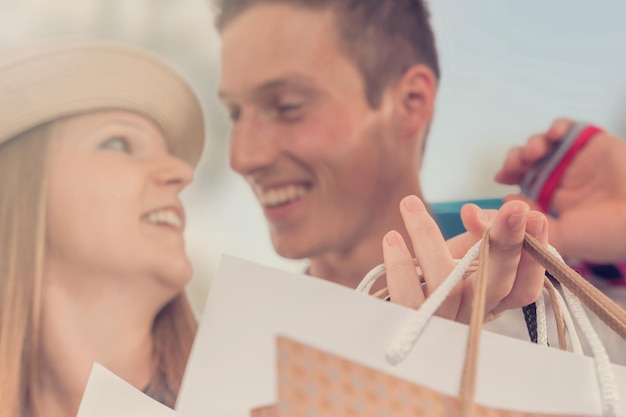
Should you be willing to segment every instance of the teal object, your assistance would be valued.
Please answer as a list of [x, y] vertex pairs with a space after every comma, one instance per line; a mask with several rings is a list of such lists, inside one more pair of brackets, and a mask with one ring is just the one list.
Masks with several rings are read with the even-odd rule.
[[460, 210], [463, 205], [467, 203], [473, 203], [484, 209], [499, 209], [503, 202], [500, 198], [494, 198], [492, 199], [484, 199], [464, 200], [443, 202], [431, 203], [430, 206], [434, 217], [446, 239], [450, 238], [466, 231], [460, 219]]

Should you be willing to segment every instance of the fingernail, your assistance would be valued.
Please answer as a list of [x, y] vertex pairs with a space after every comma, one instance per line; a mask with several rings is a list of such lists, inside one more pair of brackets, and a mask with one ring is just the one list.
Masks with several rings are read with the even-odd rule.
[[402, 243], [402, 239], [399, 233], [395, 231], [391, 231], [386, 235], [385, 239], [388, 245], [391, 246], [398, 246]]
[[509, 218], [507, 222], [507, 223], [512, 229], [517, 230], [521, 229], [523, 225], [525, 219], [527, 215], [527, 213], [522, 213], [518, 214], [512, 214]]
[[533, 216], [528, 218], [527, 223], [527, 229], [528, 233], [535, 237], [540, 237], [544, 229], [545, 225], [544, 216]]
[[421, 206], [421, 203], [419, 199], [415, 196], [409, 196], [404, 199], [404, 204], [406, 208], [409, 212], [415, 212], [419, 210]]

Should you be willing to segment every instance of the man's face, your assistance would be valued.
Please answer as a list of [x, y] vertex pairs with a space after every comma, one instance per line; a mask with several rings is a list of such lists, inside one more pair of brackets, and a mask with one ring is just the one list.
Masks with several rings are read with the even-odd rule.
[[367, 232], [391, 203], [396, 210], [396, 201], [390, 202], [386, 196], [398, 177], [397, 151], [392, 139], [390, 100], [385, 100], [377, 110], [370, 109], [366, 100], [363, 77], [351, 60], [340, 50], [335, 19], [332, 11], [313, 11], [283, 4], [253, 6], [228, 24], [222, 34], [222, 73], [220, 95], [233, 120], [231, 135], [231, 166], [249, 182], [264, 210], [275, 249], [280, 255], [290, 258], [303, 258], [321, 255], [329, 251], [348, 252]]

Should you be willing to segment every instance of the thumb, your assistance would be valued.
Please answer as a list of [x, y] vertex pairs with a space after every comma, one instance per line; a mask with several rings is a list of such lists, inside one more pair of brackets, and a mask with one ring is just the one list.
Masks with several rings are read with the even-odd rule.
[[469, 233], [478, 239], [481, 238], [486, 229], [491, 226], [497, 214], [497, 210], [491, 209], [483, 209], [476, 205], [470, 203], [465, 205], [461, 208], [460, 215], [461, 219], [464, 226]]
[[453, 257], [458, 258], [462, 257], [475, 243], [481, 239], [483, 234], [493, 221], [498, 210], [482, 209], [475, 204], [467, 203], [461, 208], [460, 215], [463, 225], [467, 231], [456, 236], [446, 241], [448, 247]]

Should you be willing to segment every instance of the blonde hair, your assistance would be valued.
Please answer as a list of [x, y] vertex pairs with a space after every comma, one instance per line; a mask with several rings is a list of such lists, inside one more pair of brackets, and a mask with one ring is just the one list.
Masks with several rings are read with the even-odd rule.
[[45, 183], [45, 169], [48, 127], [44, 126], [27, 132], [2, 145], [0, 149], [0, 370], [0, 417], [36, 415], [33, 400], [36, 395], [37, 380], [41, 287], [44, 249], [46, 188]]
[[[44, 255], [46, 247], [46, 226], [48, 138], [52, 123], [47, 123], [19, 135], [0, 146], [0, 417], [30, 416], [39, 417], [45, 414], [38, 404], [39, 392], [39, 339]], [[146, 392], [173, 408], [196, 329], [197, 324], [185, 294], [181, 292], [158, 313], [153, 326], [154, 356], [156, 369]]]

